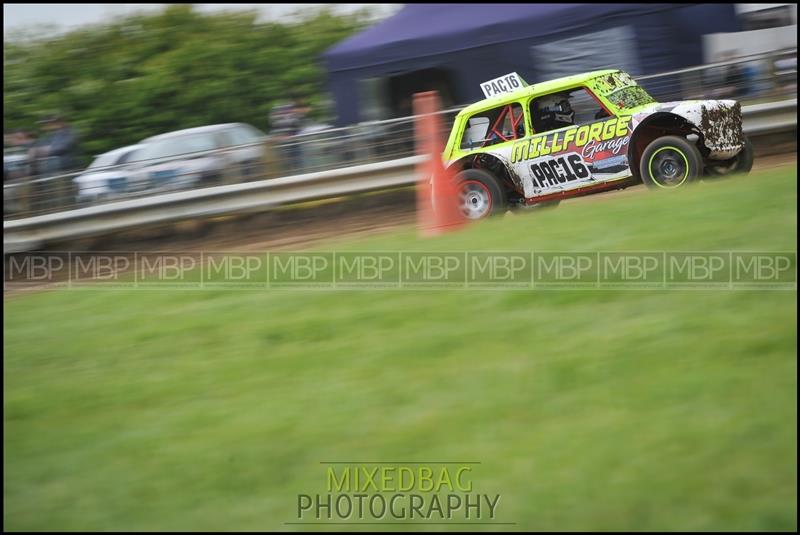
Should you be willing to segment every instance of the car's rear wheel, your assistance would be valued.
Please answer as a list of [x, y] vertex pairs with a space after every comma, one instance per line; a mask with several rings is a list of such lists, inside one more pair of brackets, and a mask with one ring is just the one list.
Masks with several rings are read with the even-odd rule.
[[703, 169], [702, 157], [697, 147], [684, 138], [676, 136], [665, 136], [656, 139], [647, 146], [643, 153], [639, 164], [642, 180], [649, 187], [656, 189], [675, 189], [687, 183], [695, 181], [700, 177]]
[[506, 200], [504, 191], [499, 182], [494, 176], [485, 171], [477, 169], [468, 169], [459, 173], [456, 177], [458, 188], [458, 197], [459, 207], [463, 215], [469, 219], [483, 219], [502, 212], [506, 209]]
[[753, 146], [749, 139], [745, 137], [745, 144], [741, 151], [733, 158], [727, 160], [713, 161], [715, 160], [706, 161], [706, 171], [708, 175], [715, 176], [722, 176], [732, 174], [748, 174], [752, 168], [754, 159]]

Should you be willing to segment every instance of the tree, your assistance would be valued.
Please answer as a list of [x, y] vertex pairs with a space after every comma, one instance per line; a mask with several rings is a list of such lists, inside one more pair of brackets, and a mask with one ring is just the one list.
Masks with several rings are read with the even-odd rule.
[[316, 13], [301, 15], [286, 22], [258, 22], [256, 12], [200, 13], [187, 4], [167, 6], [161, 13], [128, 16], [109, 23], [76, 30], [58, 37], [38, 38], [20, 32], [4, 40], [4, 130], [20, 128], [31, 130], [43, 114], [62, 113], [80, 133], [84, 161], [95, 155], [164, 132], [201, 125], [229, 122], [245, 122], [269, 131], [269, 111], [291, 94], [308, 99], [318, 119], [326, 114], [323, 103], [329, 101], [319, 57], [329, 47], [366, 27], [372, 15], [367, 9], [348, 15], [339, 15], [326, 8]]

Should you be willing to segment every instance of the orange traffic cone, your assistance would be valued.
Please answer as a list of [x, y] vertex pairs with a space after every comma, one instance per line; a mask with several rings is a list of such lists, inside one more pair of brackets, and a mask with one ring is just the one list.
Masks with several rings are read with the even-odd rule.
[[460, 209], [458, 190], [453, 170], [444, 168], [442, 160], [443, 145], [442, 140], [442, 124], [439, 109], [439, 97], [436, 91], [414, 94], [415, 134], [417, 155], [426, 157], [424, 161], [418, 165], [417, 199], [418, 229], [423, 236], [431, 236], [459, 228], [467, 222]]

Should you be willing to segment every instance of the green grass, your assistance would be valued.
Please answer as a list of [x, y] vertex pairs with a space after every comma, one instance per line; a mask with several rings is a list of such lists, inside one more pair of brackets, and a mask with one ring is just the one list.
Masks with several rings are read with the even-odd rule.
[[[324, 460], [480, 461], [472, 476], [476, 492], [502, 495], [496, 520], [532, 530], [795, 530], [797, 526], [797, 438], [796, 291], [573, 290], [569, 291], [274, 291], [212, 290], [199, 291], [63, 290], [6, 299], [4, 321], [4, 528], [11, 530], [191, 530], [292, 530], [298, 493], [325, 493]], [[662, 194], [645, 191], [564, 204], [556, 210], [494, 220], [439, 238], [420, 242], [412, 231], [332, 244], [326, 250], [533, 250], [796, 250], [796, 166]]]

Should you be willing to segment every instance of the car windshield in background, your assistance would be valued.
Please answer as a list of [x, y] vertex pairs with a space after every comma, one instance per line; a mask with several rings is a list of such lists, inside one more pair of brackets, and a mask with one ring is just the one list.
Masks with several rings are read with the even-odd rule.
[[130, 150], [122, 155], [117, 162], [117, 166], [135, 160], [135, 155], [143, 149], [138, 149]]
[[656, 101], [643, 87], [636, 85], [631, 85], [615, 90], [607, 95], [608, 100], [612, 102], [616, 106], [621, 109], [631, 108], [656, 102]]
[[217, 148], [212, 137], [208, 135], [191, 135], [172, 138], [173, 139], [157, 140], [153, 141], [128, 161], [139, 161], [175, 157], [187, 154], [213, 150]]
[[89, 167], [89, 169], [95, 169], [113, 166], [118, 163], [117, 161], [119, 158], [120, 154], [117, 150], [100, 155]]

